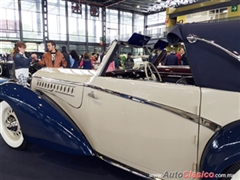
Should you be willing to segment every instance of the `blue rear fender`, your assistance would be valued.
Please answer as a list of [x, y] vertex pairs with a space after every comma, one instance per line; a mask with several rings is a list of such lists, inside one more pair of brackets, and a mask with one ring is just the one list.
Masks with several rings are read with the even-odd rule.
[[[240, 161], [240, 120], [237, 120], [223, 127], [217, 132], [215, 133], [209, 141], [205, 148], [201, 158], [200, 167], [200, 172], [204, 171], [207, 172], [222, 173], [227, 168], [232, 165]], [[218, 180], [215, 178], [209, 178], [209, 180]]]
[[80, 130], [67, 114], [54, 102], [49, 99], [43, 94], [38, 94], [29, 89], [17, 84], [13, 83], [5, 83], [0, 86], [0, 100], [6, 101], [13, 109], [20, 123], [21, 129], [24, 137], [28, 142], [40, 145], [46, 147], [65, 152], [70, 153], [84, 155], [93, 155], [91, 146]]

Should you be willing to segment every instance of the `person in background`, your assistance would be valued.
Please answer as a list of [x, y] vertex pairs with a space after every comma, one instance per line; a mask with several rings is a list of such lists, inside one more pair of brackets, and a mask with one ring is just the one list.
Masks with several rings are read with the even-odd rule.
[[96, 53], [96, 60], [98, 61], [100, 55], [98, 54], [100, 53]]
[[70, 68], [70, 57], [67, 51], [66, 46], [62, 46], [62, 50], [61, 53], [63, 54], [64, 58], [67, 63], [66, 68]]
[[132, 57], [132, 54], [130, 53], [129, 52], [126, 60], [124, 63], [125, 69], [132, 69], [134, 66], [134, 61]]
[[27, 84], [28, 72], [28, 68], [30, 67], [30, 63], [36, 60], [37, 59], [37, 55], [35, 54], [33, 54], [28, 58], [25, 56], [26, 44], [22, 42], [19, 42], [15, 43], [15, 46], [13, 50], [13, 57], [12, 57], [14, 62], [14, 66], [16, 73], [16, 77], [21, 85], [25, 86]]
[[114, 71], [115, 69], [115, 60], [113, 59], [110, 63], [107, 69], [107, 71]]
[[48, 52], [44, 53], [44, 54], [41, 61], [38, 61], [38, 65], [40, 66], [55, 67], [53, 68], [65, 67], [67, 66], [67, 62], [66, 62], [62, 53], [56, 49], [56, 45], [54, 41], [48, 41], [47, 44]]
[[119, 69], [119, 60], [120, 62], [119, 58], [120, 58], [118, 54], [116, 52], [116, 55], [114, 57], [114, 61], [115, 69]]
[[181, 65], [182, 57], [182, 56], [184, 53], [184, 49], [183, 48], [179, 48], [178, 53], [176, 55], [178, 59], [178, 65]]
[[105, 50], [99, 57], [99, 60], [97, 60], [101, 63], [103, 59], [106, 54]]
[[165, 52], [166, 50], [166, 56], [163, 58], [162, 59], [159, 63], [160, 66], [164, 65], [164, 63], [168, 55], [169, 55], [172, 53], [168, 50], [164, 49]]
[[185, 52], [182, 56], [182, 65], [189, 65], [186, 54]]
[[77, 69], [80, 61], [78, 53], [74, 50], [70, 51], [70, 65], [71, 63], [70, 67], [76, 69]]
[[80, 63], [80, 67], [82, 67], [82, 69], [93, 69], [94, 65], [92, 60], [90, 60], [90, 57], [88, 53], [84, 53], [83, 58], [83, 59]]
[[165, 58], [164, 64], [165, 66], [178, 65], [178, 59], [176, 55], [174, 49], [173, 51], [172, 49], [171, 54], [167, 55], [166, 60]]
[[93, 61], [97, 61], [97, 54], [96, 53], [92, 53], [92, 56], [91, 57]]
[[159, 53], [158, 55], [158, 50], [154, 50], [153, 52], [151, 61], [149, 62], [154, 63], [155, 63], [156, 59], [157, 60]]
[[22, 42], [19, 42], [15, 43], [15, 46], [13, 52], [13, 58], [12, 56], [15, 65], [15, 69], [25, 68], [29, 68], [30, 67], [30, 63], [37, 59], [37, 55], [35, 54], [33, 54], [28, 58], [25, 56], [26, 44]]

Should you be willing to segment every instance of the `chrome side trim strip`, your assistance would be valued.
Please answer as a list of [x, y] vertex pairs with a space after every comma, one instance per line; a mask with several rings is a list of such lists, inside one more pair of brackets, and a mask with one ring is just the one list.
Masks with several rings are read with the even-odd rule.
[[215, 132], [219, 130], [221, 127], [220, 125], [212, 121], [202, 117], [199, 117], [198, 115], [187, 112], [180, 109], [179, 109], [169, 106], [159, 103], [152, 101], [151, 101], [137, 97], [121, 93], [106, 89], [101, 88], [96, 86], [90, 85], [84, 85], [84, 86], [107, 93], [123, 98], [125, 98], [129, 100], [148, 105], [156, 107], [170, 112], [180, 116], [193, 122], [201, 125]]
[[106, 162], [114, 166], [129, 172], [136, 175], [147, 179], [156, 180], [162, 180], [158, 178], [158, 179], [155, 178], [149, 174], [142, 172], [136, 169], [123, 164], [119, 162], [117, 162], [117, 161], [107, 157], [96, 152], [95, 153], [96, 157], [97, 157]]
[[215, 132], [217, 132], [221, 127], [222, 126], [210, 120], [203, 117], [199, 117], [198, 115], [194, 114], [169, 106], [159, 103], [152, 101], [151, 101], [137, 97], [136, 97], [122, 93], [121, 93], [107, 89], [103, 89], [103, 88], [91, 85], [83, 84], [76, 82], [69, 81], [56, 79], [46, 78], [34, 76], [34, 78], [36, 78], [52, 82], [57, 83], [72, 85], [78, 86], [82, 86], [90, 88], [101, 91], [107, 93], [123, 98], [148, 105], [163, 109], [170, 112], [180, 116], [193, 122], [201, 125]]

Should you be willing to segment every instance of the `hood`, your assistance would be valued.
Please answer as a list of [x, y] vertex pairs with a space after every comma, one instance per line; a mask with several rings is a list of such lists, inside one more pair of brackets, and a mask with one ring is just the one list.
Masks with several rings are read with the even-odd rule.
[[85, 88], [81, 85], [87, 82], [94, 76], [96, 71], [92, 70], [69, 69], [61, 68], [43, 68], [35, 73], [31, 82], [31, 89], [34, 90], [38, 90], [42, 92], [57, 102], [61, 99], [61, 103], [70, 105], [71, 107], [78, 108], [81, 106], [82, 102], [82, 97], [84, 89]]
[[90, 78], [94, 76], [96, 71], [94, 70], [88, 70], [74, 69], [56, 68], [42, 68], [42, 69], [36, 72], [33, 76], [33, 78], [37, 78], [41, 77], [42, 78], [46, 78], [58, 80], [69, 81], [81, 83], [87, 82]]

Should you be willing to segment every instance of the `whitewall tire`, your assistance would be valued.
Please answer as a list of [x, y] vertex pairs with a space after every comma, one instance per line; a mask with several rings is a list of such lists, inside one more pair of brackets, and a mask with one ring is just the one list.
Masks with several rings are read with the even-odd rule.
[[240, 180], [240, 170], [238, 170], [233, 176], [231, 179], [232, 180]]
[[24, 139], [21, 129], [20, 124], [17, 117], [15, 113], [11, 107], [7, 102], [3, 101], [0, 104], [0, 112], [1, 110], [0, 119], [0, 132], [3, 139], [6, 143], [6, 144], [12, 148], [18, 149], [22, 149], [26, 148], [27, 144], [25, 140]]
[[234, 164], [227, 168], [223, 173], [225, 176], [226, 174], [226, 177], [220, 178], [218, 179], [221, 180], [240, 180], [240, 162], [238, 162]]

